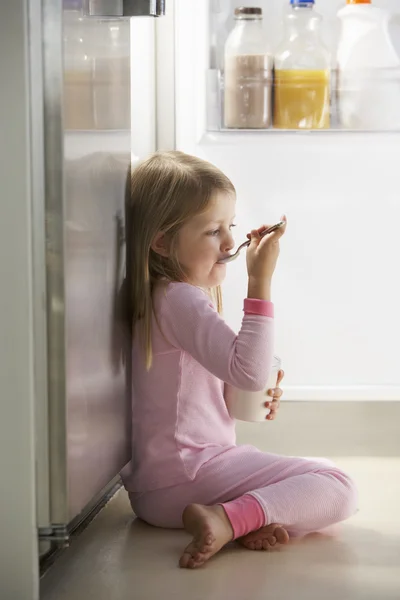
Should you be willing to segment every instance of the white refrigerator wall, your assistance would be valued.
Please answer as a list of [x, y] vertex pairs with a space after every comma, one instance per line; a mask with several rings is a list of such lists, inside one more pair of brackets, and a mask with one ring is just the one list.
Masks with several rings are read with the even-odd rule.
[[[285, 383], [286, 399], [294, 400], [400, 400], [400, 373], [397, 355], [400, 336], [398, 268], [397, 263], [400, 252], [398, 225], [400, 218], [398, 159], [400, 144], [400, 134], [356, 134], [339, 132], [289, 133], [265, 132], [250, 133], [220, 132], [206, 133], [206, 74], [210, 64], [209, 3], [192, 0], [176, 0], [175, 42], [176, 147], [215, 163], [231, 178], [237, 190], [237, 217], [236, 242], [241, 242], [250, 228], [278, 220], [284, 212], [289, 222], [273, 287], [273, 297], [276, 307], [276, 353], [281, 356], [286, 374]], [[229, 266], [224, 292], [225, 318], [236, 329], [240, 328], [242, 304], [246, 291], [245, 257]], [[321, 0], [317, 4], [319, 12], [327, 16], [325, 27], [334, 40], [335, 14], [344, 1]], [[269, 0], [255, 3], [264, 7], [266, 18], [277, 32], [285, 2]], [[400, 10], [397, 0], [375, 1], [375, 5]], [[400, 49], [400, 32], [395, 41]]]

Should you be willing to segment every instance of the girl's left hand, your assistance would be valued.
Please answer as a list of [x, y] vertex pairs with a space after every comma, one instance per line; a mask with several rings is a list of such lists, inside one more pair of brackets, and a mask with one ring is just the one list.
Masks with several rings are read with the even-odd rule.
[[270, 420], [274, 420], [280, 405], [280, 400], [283, 393], [282, 389], [279, 386], [284, 376], [284, 371], [280, 370], [278, 373], [277, 384], [275, 389], [270, 389], [266, 392], [268, 396], [272, 397], [272, 401], [268, 400], [265, 404], [265, 408], [270, 408], [270, 412], [265, 419]]

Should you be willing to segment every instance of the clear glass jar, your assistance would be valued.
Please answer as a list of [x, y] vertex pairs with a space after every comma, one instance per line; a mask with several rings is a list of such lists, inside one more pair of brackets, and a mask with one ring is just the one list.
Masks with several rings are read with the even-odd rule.
[[[101, 130], [129, 130], [131, 125], [130, 56], [130, 21], [122, 19], [116, 20], [107, 19], [96, 21], [95, 36], [93, 40], [94, 53], [93, 84], [94, 96], [95, 128]], [[140, 89], [135, 91], [140, 94]]]
[[262, 9], [257, 7], [243, 7], [235, 9], [235, 26], [229, 35], [225, 45], [224, 64], [224, 123], [226, 128], [263, 129], [268, 128], [271, 123], [272, 58], [269, 52], [262, 20]]
[[90, 18], [83, 18], [80, 0], [67, 0], [65, 4], [65, 9], [63, 14], [64, 56], [64, 122], [66, 130], [90, 130], [94, 128], [93, 85], [92, 79], [93, 61], [91, 42], [91, 34], [92, 24]]
[[276, 51], [274, 63], [274, 127], [286, 129], [324, 129], [330, 127], [330, 89], [331, 57], [321, 38], [320, 29], [322, 18], [314, 9], [314, 0], [291, 0], [291, 6], [286, 18], [285, 38]]

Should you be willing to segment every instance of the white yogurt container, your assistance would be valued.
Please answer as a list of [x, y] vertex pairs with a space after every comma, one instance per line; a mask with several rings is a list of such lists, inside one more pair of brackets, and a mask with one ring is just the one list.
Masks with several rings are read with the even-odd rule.
[[227, 398], [226, 401], [229, 413], [232, 417], [238, 420], [250, 422], [264, 422], [271, 410], [265, 406], [265, 402], [272, 401], [272, 397], [267, 395], [267, 391], [276, 387], [277, 383], [278, 373], [281, 368], [281, 361], [279, 357], [274, 357], [271, 372], [266, 386], [262, 391], [254, 392], [241, 390], [234, 388]]

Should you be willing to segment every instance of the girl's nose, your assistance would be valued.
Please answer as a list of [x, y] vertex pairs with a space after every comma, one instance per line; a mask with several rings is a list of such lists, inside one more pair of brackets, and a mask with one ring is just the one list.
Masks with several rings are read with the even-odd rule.
[[231, 233], [229, 233], [229, 235], [224, 239], [224, 243], [221, 245], [223, 246], [222, 250], [225, 252], [227, 252], [233, 249], [235, 245], [233, 237]]

